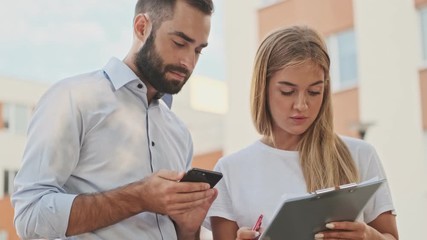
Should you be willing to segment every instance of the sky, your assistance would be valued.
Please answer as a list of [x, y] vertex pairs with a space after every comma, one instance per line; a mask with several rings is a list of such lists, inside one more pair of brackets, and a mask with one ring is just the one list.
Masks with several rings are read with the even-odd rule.
[[[127, 53], [132, 41], [132, 23], [135, 0], [77, 0], [69, 1], [47, 0], [0, 0], [0, 76], [47, 83], [53, 83], [63, 78], [90, 71], [96, 70], [104, 66], [112, 56], [122, 59]], [[215, 12], [212, 18], [212, 25], [208, 48], [204, 50], [193, 73], [211, 78], [221, 80], [225, 80], [224, 51], [221, 4], [222, 0], [215, 0]]]

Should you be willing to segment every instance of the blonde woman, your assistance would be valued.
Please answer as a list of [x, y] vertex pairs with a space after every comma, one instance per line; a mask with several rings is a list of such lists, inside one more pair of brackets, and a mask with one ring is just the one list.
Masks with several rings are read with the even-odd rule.
[[[374, 177], [386, 178], [383, 168], [374, 148], [363, 140], [337, 136], [333, 130], [333, 119], [331, 103], [330, 60], [323, 40], [313, 29], [295, 26], [274, 32], [261, 43], [256, 56], [251, 89], [251, 102], [252, 118], [257, 131], [262, 135], [261, 139], [241, 150], [219, 160], [215, 169], [223, 173], [224, 179], [217, 185], [218, 197], [208, 213], [213, 234], [215, 240], [253, 239], [260, 233], [250, 230], [260, 214], [264, 214], [263, 224], [268, 225], [276, 207], [285, 198], [299, 195], [319, 189], [370, 179]], [[389, 186], [385, 183], [369, 202], [360, 218], [354, 222], [334, 222], [327, 225], [330, 231], [316, 233], [312, 239], [399, 239]]]

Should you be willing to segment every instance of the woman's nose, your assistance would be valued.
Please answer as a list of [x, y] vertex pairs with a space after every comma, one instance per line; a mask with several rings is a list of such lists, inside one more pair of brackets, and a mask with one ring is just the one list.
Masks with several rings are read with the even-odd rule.
[[305, 98], [304, 94], [299, 94], [295, 102], [294, 107], [296, 109], [299, 111], [304, 111], [308, 109], [308, 103], [307, 105], [306, 96]]

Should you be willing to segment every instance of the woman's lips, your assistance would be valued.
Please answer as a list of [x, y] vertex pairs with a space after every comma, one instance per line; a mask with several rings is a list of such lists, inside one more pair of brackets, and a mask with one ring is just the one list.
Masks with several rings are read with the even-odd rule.
[[291, 117], [292, 121], [296, 123], [296, 124], [300, 124], [304, 123], [307, 119], [307, 117], [303, 116], [295, 116]]

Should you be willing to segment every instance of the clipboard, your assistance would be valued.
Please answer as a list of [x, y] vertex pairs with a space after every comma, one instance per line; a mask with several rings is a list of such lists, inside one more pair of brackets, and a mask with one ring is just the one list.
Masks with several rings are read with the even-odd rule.
[[383, 183], [387, 180], [383, 179], [379, 180], [373, 179], [362, 183], [356, 184], [355, 183], [343, 185], [335, 188], [329, 188], [315, 191], [315, 192], [299, 197], [288, 199], [283, 202], [276, 211], [271, 222], [259, 238], [259, 240], [281, 240], [285, 239], [298, 240], [313, 240], [316, 233], [328, 229], [324, 226], [329, 222], [336, 221], [355, 221], [369, 200]]

